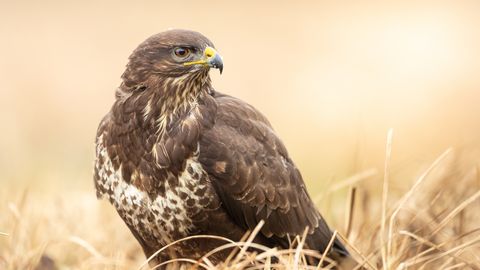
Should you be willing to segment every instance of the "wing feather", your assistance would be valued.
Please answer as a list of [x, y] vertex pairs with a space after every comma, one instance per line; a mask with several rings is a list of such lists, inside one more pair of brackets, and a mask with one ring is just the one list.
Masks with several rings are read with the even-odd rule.
[[302, 234], [307, 226], [312, 237], [307, 242], [311, 248], [320, 249], [326, 247], [332, 233], [314, 205], [307, 191], [301, 175], [292, 161], [289, 157], [285, 147], [273, 130], [266, 118], [251, 106], [235, 98], [218, 93], [216, 97], [217, 107], [217, 118], [214, 126], [203, 134], [200, 143], [200, 153], [199, 160], [212, 180], [216, 190], [226, 210], [235, 222], [246, 229], [253, 229], [260, 220], [265, 220], [265, 224], [261, 231], [263, 235], [275, 239], [282, 244], [289, 243], [285, 240], [288, 235], [293, 236]]

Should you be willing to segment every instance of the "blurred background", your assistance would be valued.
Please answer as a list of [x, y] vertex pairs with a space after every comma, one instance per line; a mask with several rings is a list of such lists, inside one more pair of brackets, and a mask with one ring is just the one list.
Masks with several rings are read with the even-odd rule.
[[2, 124], [0, 146], [0, 179], [2, 186], [20, 183], [33, 189], [72, 187], [82, 187], [93, 190], [91, 175], [94, 155], [93, 145], [97, 124], [113, 103], [115, 91], [129, 55], [138, 44], [151, 35], [169, 28], [183, 28], [197, 30], [211, 39], [225, 59], [224, 75], [212, 72], [215, 89], [245, 100], [255, 106], [268, 117], [286, 145], [314, 193], [319, 191], [326, 182], [345, 178], [364, 169], [383, 167], [387, 128], [394, 128], [392, 171], [398, 179], [417, 174], [418, 166], [423, 166], [449, 147], [476, 149], [480, 147], [480, 1], [333, 1], [257, 1], [236, 3], [220, 1], [146, 1], [139, 3], [125, 1], [1, 1], [0, 9], [0, 120]]
[[[45, 248], [68, 265], [78, 251], [65, 252], [65, 245], [52, 245], [52, 235], [61, 243], [70, 235], [78, 235], [87, 242], [74, 238], [69, 240], [82, 246], [88, 242], [108, 254], [116, 254], [118, 245], [130, 241], [134, 255], [143, 258], [137, 245], [111, 207], [96, 200], [92, 179], [95, 134], [98, 123], [109, 110], [129, 55], [139, 43], [151, 35], [169, 28], [184, 28], [199, 31], [211, 39], [224, 58], [224, 74], [212, 71], [213, 83], [217, 90], [240, 98], [255, 106], [269, 118], [303, 174], [312, 195], [320, 196], [327, 187], [370, 169], [377, 170], [364, 184], [380, 192], [385, 156], [386, 135], [389, 128], [394, 128], [390, 171], [392, 189], [407, 187], [437, 157], [449, 147], [470, 153], [471, 162], [480, 156], [480, 1], [313, 1], [119, 1], [10, 1], [0, 0], [0, 231], [14, 236], [1, 239], [12, 255], [4, 261], [24, 260], [26, 252]], [[345, 191], [336, 206], [344, 209]], [[26, 214], [31, 225], [19, 225]], [[31, 205], [31, 212], [22, 210], [22, 205]], [[107, 233], [106, 227], [123, 233]], [[99, 234], [90, 234], [100, 226]], [[320, 206], [323, 213], [331, 208]]]

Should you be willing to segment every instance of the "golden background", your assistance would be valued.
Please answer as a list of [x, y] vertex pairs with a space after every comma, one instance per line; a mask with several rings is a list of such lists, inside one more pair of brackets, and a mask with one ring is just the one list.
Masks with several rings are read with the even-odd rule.
[[242, 98], [256, 107], [268, 117], [283, 140], [314, 193], [329, 179], [341, 179], [368, 168], [382, 169], [387, 128], [394, 128], [392, 162], [393, 172], [416, 174], [418, 166], [430, 161], [450, 146], [478, 148], [480, 143], [480, 1], [425, 2], [411, 1], [273, 1], [269, 2], [183, 1], [147, 1], [143, 2], [115, 1], [12, 1], [0, 3], [0, 122], [2, 126], [0, 145], [0, 181], [4, 183], [23, 182], [23, 186], [40, 189], [49, 184], [65, 186], [92, 188], [93, 143], [97, 124], [110, 107], [128, 56], [135, 47], [150, 35], [169, 28], [184, 28], [199, 31], [211, 39], [224, 58], [225, 68], [223, 76], [212, 71], [213, 82], [217, 90]]

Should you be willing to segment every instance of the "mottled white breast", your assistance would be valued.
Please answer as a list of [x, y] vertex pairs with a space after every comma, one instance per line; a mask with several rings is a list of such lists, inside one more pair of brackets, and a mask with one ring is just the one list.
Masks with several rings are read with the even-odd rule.
[[103, 136], [100, 136], [97, 140], [96, 150], [97, 158], [95, 166], [98, 174], [97, 181], [101, 197], [108, 198], [128, 225], [134, 228], [147, 243], [164, 245], [174, 240], [172, 236], [187, 236], [190, 231], [194, 229], [194, 226], [188, 212], [188, 208], [193, 204], [197, 204], [201, 197], [201, 191], [205, 189], [205, 183], [201, 184], [199, 179], [207, 175], [195, 156], [187, 160], [185, 169], [177, 179], [178, 183], [175, 187], [171, 187], [166, 180], [164, 183], [165, 191], [163, 196], [158, 196], [153, 199], [144, 191], [138, 189], [135, 185], [127, 183], [122, 176], [121, 167], [114, 171], [114, 167], [103, 142]]

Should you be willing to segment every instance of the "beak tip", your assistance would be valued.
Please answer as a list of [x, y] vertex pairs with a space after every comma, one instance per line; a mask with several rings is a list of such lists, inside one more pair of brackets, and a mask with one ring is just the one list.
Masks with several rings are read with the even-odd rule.
[[217, 54], [215, 56], [208, 61], [209, 66], [213, 68], [219, 69], [220, 74], [222, 74], [223, 70], [223, 60], [221, 56]]

